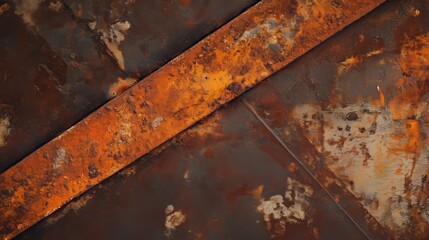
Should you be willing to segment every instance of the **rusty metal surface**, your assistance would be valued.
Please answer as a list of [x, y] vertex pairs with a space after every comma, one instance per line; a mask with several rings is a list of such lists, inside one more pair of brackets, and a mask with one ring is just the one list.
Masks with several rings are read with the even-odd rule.
[[[365, 239], [365, 235], [359, 229], [283, 147], [254, 115], [239, 101], [235, 101], [225, 108], [218, 111], [202, 123], [180, 135], [165, 145], [160, 153], [146, 156], [76, 200], [22, 234], [16, 239], [200, 239]], [[332, 231], [332, 226], [336, 226], [336, 230]]]
[[[107, 239], [125, 235], [130, 238], [216, 239], [220, 238], [281, 239], [348, 239], [353, 237], [365, 239], [428, 239], [429, 233], [427, 188], [428, 156], [428, 88], [429, 24], [429, 1], [404, 1], [388, 2], [297, 60], [210, 117], [177, 137], [80, 197], [21, 235], [19, 239], [56, 239], [60, 237]], [[291, 195], [304, 197], [306, 203], [302, 204], [305, 218], [291, 220], [286, 210], [300, 201], [288, 199], [290, 187], [298, 182], [311, 188], [301, 187]], [[272, 209], [263, 207], [277, 206]]]
[[[322, 185], [346, 210], [355, 219], [360, 219], [370, 216], [394, 238], [401, 239], [428, 239], [429, 233], [427, 174], [429, 169], [428, 156], [428, 108], [429, 26], [427, 22], [429, 11], [429, 1], [398, 1], [388, 3], [375, 11], [362, 21], [343, 31], [327, 43], [321, 46], [288, 67], [286, 71], [277, 73], [263, 85], [245, 97], [256, 112], [281, 139]], [[356, 198], [356, 202], [351, 205], [347, 197], [351, 192]], [[364, 211], [358, 211], [357, 204], [363, 206]], [[378, 225], [373, 231], [381, 232]]]
[[[158, 68], [212, 31], [232, 18], [257, 1], [253, 0], [215, 1], [192, 1], [188, 5], [186, 1], [159, 1], [155, 0], [135, 1], [81, 1], [84, 10], [95, 4], [99, 12], [95, 14], [84, 11], [79, 19], [73, 9], [80, 6], [77, 1], [37, 0], [15, 0], [13, 1], [0, 1], [0, 80], [0, 173], [80, 120], [120, 92], [134, 84], [136, 80]], [[117, 26], [110, 29], [112, 37], [121, 38], [122, 42], [119, 47], [123, 49], [127, 75], [118, 67], [116, 60], [109, 55], [109, 50], [104, 46], [99, 27]], [[118, 24], [127, 21], [131, 24], [126, 31], [123, 25]], [[94, 20], [99, 21], [97, 26], [92, 25]], [[121, 8], [125, 12], [118, 12]]]
[[84, 22], [98, 35], [100, 40], [105, 43], [107, 52], [115, 59], [119, 67], [132, 76], [140, 78], [152, 72], [183, 51], [188, 48], [208, 34], [228, 21], [248, 7], [259, 1], [255, 0], [237, 0], [233, 1], [227, 0], [206, 1], [200, 0], [153, 1], [133, 0], [126, 1], [116, 0], [63, 0], [72, 9], [75, 16]]
[[246, 90], [347, 25], [377, 6], [381, 1], [362, 1], [345, 3], [318, 1], [300, 1], [294, 2], [273, 0], [261, 3], [240, 16], [177, 58], [89, 116], [69, 130], [53, 140], [2, 174], [0, 178], [1, 202], [2, 211], [0, 232], [6, 238], [10, 238], [35, 223], [78, 195], [196, 122]]
[[0, 5], [9, 7], [0, 15], [0, 122], [0, 173], [5, 170], [64, 130], [71, 126], [96, 107], [105, 102], [107, 98], [107, 89], [121, 78], [127, 78], [116, 66], [111, 58], [93, 38], [94, 36], [73, 19], [71, 14], [64, 8], [56, 10], [51, 9], [49, 1], [41, 3], [40, 7], [29, 10], [24, 8], [22, 3], [17, 5], [12, 1], [1, 1]]

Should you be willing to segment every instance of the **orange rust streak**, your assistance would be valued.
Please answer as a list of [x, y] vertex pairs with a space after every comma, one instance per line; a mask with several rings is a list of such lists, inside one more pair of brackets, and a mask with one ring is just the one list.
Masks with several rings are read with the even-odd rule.
[[278, 0], [269, 0], [255, 6], [232, 21], [169, 63], [86, 118], [75, 126], [42, 147], [2, 174], [0, 178], [0, 238], [10, 239], [51, 213], [72, 199], [113, 174], [209, 114], [287, 64], [380, 4], [382, 0], [370, 0], [346, 1], [339, 7], [330, 1], [316, 0], [312, 1], [297, 1], [294, 9], [290, 1]]

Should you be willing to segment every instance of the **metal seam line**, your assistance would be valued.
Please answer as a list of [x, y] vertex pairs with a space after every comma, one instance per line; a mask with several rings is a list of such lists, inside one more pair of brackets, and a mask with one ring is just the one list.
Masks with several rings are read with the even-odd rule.
[[0, 175], [0, 238], [10, 239], [50, 214], [71, 200], [195, 123], [289, 63], [332, 35], [378, 6], [383, 0], [332, 1], [316, 0], [266, 0], [254, 6], [119, 96], [108, 103], [62, 134], [40, 148]]
[[340, 209], [352, 222], [365, 236], [367, 239], [371, 239], [370, 238], [367, 234], [360, 226], [348, 213], [335, 199], [316, 177], [308, 168], [284, 142], [267, 123], [263, 119], [246, 99], [242, 99], [241, 101], [244, 105], [262, 124], [268, 131], [276, 140], [296, 161], [310, 176], [322, 189], [329, 197]]

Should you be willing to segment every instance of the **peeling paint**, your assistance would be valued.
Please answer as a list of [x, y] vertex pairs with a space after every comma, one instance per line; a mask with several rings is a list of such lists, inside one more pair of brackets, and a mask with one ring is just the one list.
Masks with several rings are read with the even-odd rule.
[[[116, 59], [119, 67], [123, 70], [125, 70], [124, 60], [122, 52], [120, 49], [120, 43], [125, 40], [125, 36], [126, 32], [130, 29], [131, 25], [128, 21], [121, 21], [123, 22], [118, 22], [110, 26], [111, 27], [107, 30], [98, 30], [101, 34], [101, 38], [109, 50], [110, 54]], [[96, 25], [92, 26], [95, 30]]]
[[173, 233], [174, 230], [179, 226], [184, 223], [186, 219], [186, 215], [180, 210], [174, 211], [174, 206], [172, 205], [168, 205], [165, 210], [166, 215], [165, 226], [166, 229], [165, 232], [166, 237], [171, 237]]
[[[407, 231], [412, 222], [419, 218], [420, 224], [428, 225], [427, 216], [429, 202], [426, 190], [429, 167], [429, 144], [425, 136], [429, 133], [429, 127], [425, 119], [428, 109], [425, 83], [429, 76], [426, 69], [429, 64], [428, 54], [429, 40], [428, 35], [421, 35], [403, 42], [398, 64], [403, 73], [396, 81], [396, 95], [387, 98], [379, 84], [376, 89], [379, 94], [379, 101], [372, 101], [371, 98], [358, 104], [350, 104], [343, 106], [332, 103], [329, 108], [325, 109], [321, 106], [310, 104], [301, 105], [294, 108], [292, 115], [304, 131], [306, 138], [326, 157], [325, 164], [348, 186], [349, 190], [359, 198], [364, 206], [381, 224], [394, 231], [399, 233]], [[337, 70], [338, 75], [344, 74], [353, 66], [368, 57], [381, 54], [380, 50], [374, 50], [362, 56], [352, 57], [346, 59]]]
[[88, 26], [91, 30], [95, 30], [97, 26], [97, 21], [93, 21], [88, 23]]
[[151, 127], [155, 129], [161, 125], [161, 124], [164, 120], [165, 119], [161, 116], [157, 116], [151, 123]]
[[64, 165], [68, 163], [69, 159], [69, 155], [67, 151], [63, 148], [59, 148], [56, 152], [56, 155], [53, 160], [54, 161], [53, 165], [53, 169], [58, 169], [62, 167]]
[[257, 210], [262, 213], [268, 229], [274, 228], [279, 229], [286, 230], [286, 223], [291, 224], [303, 222], [308, 222], [311, 220], [305, 210], [311, 206], [308, 200], [313, 194], [313, 191], [311, 187], [304, 185], [296, 180], [289, 178], [287, 180], [287, 189], [284, 195], [273, 195], [267, 200], [261, 198], [260, 203], [257, 207]]

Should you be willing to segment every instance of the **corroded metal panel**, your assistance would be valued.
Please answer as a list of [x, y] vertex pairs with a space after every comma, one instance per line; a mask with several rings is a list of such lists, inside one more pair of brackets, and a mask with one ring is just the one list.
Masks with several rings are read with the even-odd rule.
[[429, 223], [427, 189], [427, 174], [429, 169], [428, 154], [428, 85], [429, 27], [427, 23], [429, 8], [429, 1], [403, 1], [389, 3], [379, 8], [362, 21], [347, 29], [330, 41], [288, 67], [288, 70], [275, 75], [262, 87], [256, 89], [247, 98], [253, 108], [327, 190], [342, 204], [348, 191], [356, 197], [356, 203], [362, 205], [365, 211], [359, 211], [347, 201], [343, 204], [354, 220], [362, 213], [372, 217], [395, 238], [406, 239], [427, 239], [429, 235]]
[[[158, 68], [194, 44], [209, 33], [225, 23], [256, 2], [255, 0], [238, 0], [201, 2], [171, 1], [146, 0], [142, 1], [79, 1], [41, 0], [15, 0], [11, 1], [0, 1], [0, 137], [0, 172], [2, 172], [71, 126], [104, 103], [135, 83], [139, 79]], [[108, 54], [110, 52], [103, 43], [101, 29], [103, 25], [104, 33], [118, 40], [123, 39], [119, 47], [124, 53], [127, 74], [117, 66], [117, 61]], [[80, 5], [83, 9], [79, 16]]]
[[[66, 235], [78, 238], [113, 238], [125, 233], [132, 237], [208, 239], [212, 238], [337, 239], [361, 238], [378, 239], [427, 239], [429, 235], [427, 187], [428, 109], [428, 30], [429, 1], [391, 1], [381, 6], [351, 26], [295, 61], [208, 118], [101, 184], [21, 235], [19, 239], [55, 239]], [[302, 184], [300, 192], [309, 204], [303, 204], [304, 218], [290, 222], [288, 211], [297, 201], [288, 202], [290, 186], [294, 186], [295, 180]]]
[[105, 44], [107, 52], [115, 59], [119, 67], [132, 76], [140, 78], [155, 70], [188, 48], [247, 8], [258, 2], [258, 0], [237, 0], [233, 1], [227, 0], [206, 1], [198, 0], [177, 0], [173, 1], [141, 0], [124, 1], [120, 0], [63, 0], [73, 11], [75, 16], [85, 22], [92, 31], [98, 35], [100, 40]]
[[294, 158], [247, 108], [238, 100], [218, 111], [200, 124], [181, 134], [158, 150], [159, 154], [146, 156], [89, 192], [18, 237], [18, 239], [158, 239], [366, 239], [365, 235], [297, 162]]
[[48, 1], [32, 1], [40, 5], [32, 5], [27, 1], [15, 3], [15, 1], [0, 1], [0, 5], [7, 6], [0, 16], [0, 159], [0, 172], [2, 172], [66, 129], [70, 127], [83, 117], [108, 99], [108, 88], [122, 78], [126, 80], [126, 75], [120, 71], [110, 57], [94, 39], [90, 31], [86, 31], [85, 27], [74, 20], [70, 12], [63, 6], [54, 9]]
[[6, 238], [12, 237], [51, 213], [70, 200], [101, 181], [204, 117], [296, 58], [347, 25], [377, 6], [381, 1], [328, 2], [324, 1], [281, 1], [273, 0], [262, 2], [217, 31], [168, 64], [98, 110], [2, 174], [0, 180], [2, 216], [0, 232]]

